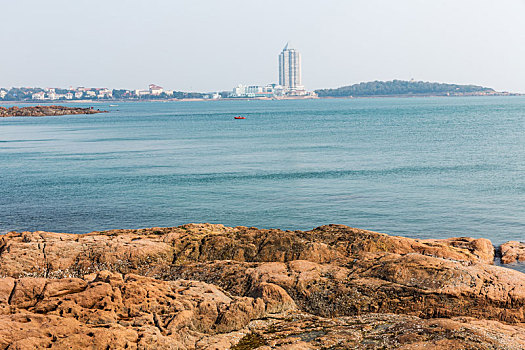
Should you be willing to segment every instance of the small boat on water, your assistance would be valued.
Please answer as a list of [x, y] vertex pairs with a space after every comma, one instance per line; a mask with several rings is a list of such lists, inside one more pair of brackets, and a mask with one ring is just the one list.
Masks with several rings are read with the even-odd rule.
[[118, 105], [112, 104], [110, 104], [109, 107], [118, 107]]
[[235, 116], [237, 117], [234, 117], [234, 119], [246, 119], [246, 117], [239, 116]]

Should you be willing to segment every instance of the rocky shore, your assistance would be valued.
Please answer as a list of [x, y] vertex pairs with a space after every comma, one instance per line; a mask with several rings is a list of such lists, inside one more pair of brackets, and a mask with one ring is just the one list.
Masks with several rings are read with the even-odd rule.
[[106, 111], [102, 111], [98, 109], [90, 108], [70, 107], [53, 105], [43, 106], [20, 107], [14, 106], [10, 108], [0, 107], [0, 117], [5, 117], [26, 116], [30, 117], [51, 116], [73, 115], [84, 114], [94, 114], [108, 112]]
[[[525, 273], [492, 264], [496, 253], [490, 240], [461, 237], [441, 240], [421, 240], [399, 237], [337, 225], [324, 226], [308, 231], [286, 231], [204, 224], [190, 224], [179, 227], [95, 232], [83, 235], [43, 232], [12, 232], [0, 237], [0, 349], [70, 348], [115, 349], [444, 349], [525, 349]], [[510, 242], [498, 250], [504, 262], [523, 261], [523, 243]]]

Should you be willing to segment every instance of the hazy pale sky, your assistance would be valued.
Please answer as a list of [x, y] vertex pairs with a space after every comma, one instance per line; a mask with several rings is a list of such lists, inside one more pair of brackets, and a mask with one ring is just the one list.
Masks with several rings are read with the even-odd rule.
[[266, 84], [278, 81], [278, 55], [288, 40], [302, 53], [302, 81], [308, 89], [335, 87], [373, 80], [412, 79], [419, 80], [482, 85], [508, 91], [525, 92], [525, 0], [289, 0], [248, 1], [244, 0], [46, 0], [0, 0], [0, 87], [23, 86], [57, 87], [80, 86], [95, 86], [115, 88], [144, 88], [152, 82], [170, 89], [186, 91], [229, 90], [237, 84]]

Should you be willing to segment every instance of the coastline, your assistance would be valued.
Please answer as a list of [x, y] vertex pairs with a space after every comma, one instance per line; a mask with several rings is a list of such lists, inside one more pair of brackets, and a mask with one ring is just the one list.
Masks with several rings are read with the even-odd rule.
[[[489, 239], [485, 238], [459, 237], [426, 239], [416, 238], [411, 238], [349, 227], [344, 225], [336, 225], [332, 224], [327, 226], [341, 227], [344, 230], [364, 232], [379, 237], [388, 237], [389, 239], [410, 242], [411, 249], [420, 242], [427, 243], [432, 245], [436, 242], [457, 247], [464, 247], [468, 246], [460, 242], [466, 243], [476, 242], [471, 250], [482, 250], [483, 259], [481, 259], [483, 263], [490, 264], [507, 268], [514, 268], [525, 273], [525, 242], [511, 241], [504, 242], [498, 245], [494, 245]], [[176, 227], [160, 227], [133, 229], [128, 228], [124, 229], [112, 229], [100, 231], [94, 231], [83, 233], [64, 233], [41, 231], [6, 231], [0, 234], [0, 240], [3, 237], [45, 233], [55, 235], [63, 235], [67, 237], [75, 237], [105, 235], [109, 234], [116, 235], [127, 235], [133, 233], [174, 230], [188, 226], [199, 225], [214, 227], [222, 227], [228, 230], [242, 230], [247, 228], [243, 226], [235, 227], [229, 227], [218, 224], [213, 224], [204, 223], [200, 224], [188, 224]], [[291, 232], [299, 233], [304, 231], [296, 231], [273, 229], [261, 229], [250, 227], [251, 229], [263, 232], [269, 231], [284, 232], [286, 233]], [[320, 229], [315, 228], [310, 231], [303, 232], [310, 232]]]
[[493, 265], [495, 251], [489, 239], [460, 238], [416, 240], [338, 225], [326, 225], [307, 231], [287, 231], [205, 224], [188, 224], [177, 227], [100, 231], [80, 235], [48, 232], [12, 232], [0, 237], [0, 325], [0, 345], [23, 347], [81, 348], [94, 343], [97, 347], [144, 348], [154, 345], [159, 348], [200, 349], [335, 349], [358, 348], [366, 341], [368, 349], [400, 347], [441, 349], [478, 347], [516, 349], [525, 347], [525, 273]]
[[46, 101], [38, 100], [8, 101], [0, 101], [1, 103], [6, 105], [29, 104], [44, 104], [44, 105], [57, 103], [64, 104], [73, 104], [78, 103], [83, 104], [87, 103], [94, 104], [104, 104], [120, 102], [194, 102], [201, 101], [208, 102], [231, 101], [250, 101], [254, 100], [261, 101], [305, 100], [342, 100], [365, 99], [401, 98], [428, 98], [432, 97], [449, 98], [474, 97], [523, 97], [525, 94], [515, 93], [511, 93], [507, 94], [497, 94], [483, 95], [479, 94], [465, 95], [387, 95], [365, 96], [323, 97], [314, 96], [300, 97], [273, 98], [263, 97], [241, 98], [226, 98], [214, 99], [194, 98], [174, 99], [176, 98], [166, 99], [122, 99], [100, 100], [60, 100]]

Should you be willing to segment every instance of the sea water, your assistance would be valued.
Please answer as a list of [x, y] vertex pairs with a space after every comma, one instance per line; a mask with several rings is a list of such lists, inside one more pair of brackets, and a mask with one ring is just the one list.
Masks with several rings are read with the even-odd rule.
[[[277, 101], [121, 102], [115, 108], [103, 103], [94, 106], [111, 112], [97, 115], [0, 119], [0, 231], [42, 230], [79, 233], [117, 228], [137, 228], [157, 226], [174, 226], [192, 222], [205, 222], [271, 228], [308, 230], [321, 225], [334, 223], [416, 238], [440, 238], [456, 236], [487, 237], [497, 244], [510, 240], [525, 240], [525, 97], [458, 97], [450, 98], [293, 100]], [[245, 116], [246, 120], [234, 120], [237, 115]]]

